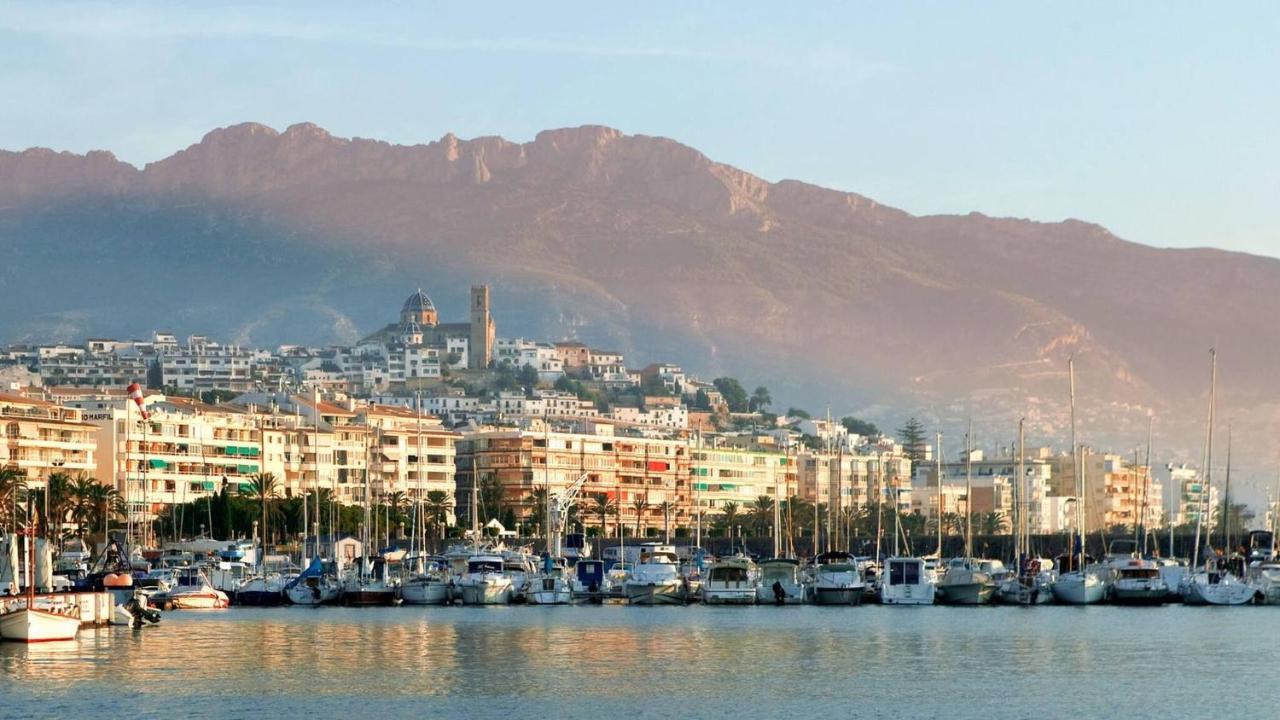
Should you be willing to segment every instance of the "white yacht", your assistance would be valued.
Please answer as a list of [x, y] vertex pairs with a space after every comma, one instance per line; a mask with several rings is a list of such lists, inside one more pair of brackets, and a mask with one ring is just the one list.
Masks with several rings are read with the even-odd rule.
[[223, 592], [213, 587], [202, 570], [195, 567], [176, 568], [175, 583], [165, 596], [164, 609], [214, 609], [227, 608], [230, 604], [228, 596]]
[[457, 582], [456, 587], [464, 605], [505, 605], [512, 601], [514, 594], [512, 578], [504, 573], [504, 559], [501, 555], [485, 554], [477, 554], [468, 558], [466, 570]]
[[936, 585], [923, 559], [914, 557], [888, 557], [883, 564], [885, 571], [881, 573], [879, 593], [881, 603], [887, 605], [931, 605], [935, 602]]
[[445, 569], [443, 559], [416, 557], [406, 560], [406, 566], [412, 569], [411, 575], [401, 583], [401, 598], [404, 603], [412, 605], [441, 605], [449, 602], [450, 586]]
[[1206, 605], [1237, 606], [1247, 604], [1253, 601], [1256, 593], [1254, 586], [1221, 567], [1216, 558], [1212, 558], [1205, 564], [1205, 570], [1193, 574], [1184, 580], [1179, 589], [1184, 605]]
[[760, 580], [757, 586], [756, 599], [759, 604], [802, 604], [807, 600], [808, 587], [798, 561], [793, 559], [775, 558], [759, 562]]
[[543, 571], [533, 576], [527, 581], [525, 593], [528, 604], [547, 605], [571, 604], [573, 596], [573, 589], [570, 581], [566, 576], [565, 569], [563, 563], [554, 561], [550, 558], [544, 558]]
[[683, 604], [689, 599], [686, 584], [678, 571], [678, 558], [673, 548], [648, 543], [639, 554], [639, 560], [623, 584], [625, 596], [631, 605]]
[[1159, 564], [1155, 560], [1140, 558], [1132, 558], [1125, 561], [1116, 561], [1111, 564], [1114, 575], [1111, 591], [1111, 601], [1116, 604], [1143, 605], [1163, 604], [1169, 597], [1169, 587], [1161, 576]]
[[502, 552], [503, 561], [503, 571], [511, 580], [513, 592], [512, 597], [512, 602], [526, 602], [526, 592], [529, 580], [537, 573], [537, 569], [530, 554], [523, 550], [507, 550]]
[[1280, 605], [1280, 561], [1274, 559], [1270, 560], [1259, 560], [1251, 562], [1248, 568], [1247, 580], [1254, 588], [1256, 595], [1256, 601], [1261, 604], [1272, 605]]
[[1063, 604], [1082, 605], [1103, 603], [1109, 593], [1111, 570], [1105, 565], [1097, 563], [1087, 556], [1083, 558], [1084, 570], [1077, 569], [1082, 559], [1074, 555], [1063, 555], [1058, 558], [1059, 573], [1052, 588], [1055, 601]]
[[855, 558], [851, 553], [837, 551], [820, 554], [814, 559], [814, 582], [812, 588], [812, 600], [815, 605], [860, 605], [867, 586]]
[[701, 588], [702, 601], [709, 604], [756, 604], [757, 589], [760, 584], [759, 570], [754, 561], [744, 555], [737, 555], [717, 561], [712, 564]]
[[940, 603], [951, 605], [979, 605], [989, 603], [998, 587], [993, 577], [994, 563], [999, 563], [999, 569], [1003, 571], [1003, 564], [996, 561], [973, 558], [953, 558], [947, 564], [946, 571], [937, 588], [937, 596]]

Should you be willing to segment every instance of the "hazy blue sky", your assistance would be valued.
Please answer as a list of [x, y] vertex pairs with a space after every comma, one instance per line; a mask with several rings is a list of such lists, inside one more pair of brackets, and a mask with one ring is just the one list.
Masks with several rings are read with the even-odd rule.
[[982, 212], [1050, 220], [1075, 217], [1103, 223], [1124, 238], [1156, 245], [1212, 245], [1280, 256], [1280, 4], [1070, 3], [846, 3], [777, 10], [778, 3], [645, 3], [646, 11], [622, 12], [620, 4], [507, 4], [458, 3], [427, 9], [365, 3], [360, 11], [325, 5], [0, 3], [0, 148], [110, 149], [138, 165], [185, 147], [213, 127], [252, 119], [278, 127], [311, 120], [336, 133], [410, 143], [432, 141], [447, 132], [528, 140], [540, 129], [590, 123], [674, 138], [768, 179], [795, 178], [861, 193], [916, 213]]

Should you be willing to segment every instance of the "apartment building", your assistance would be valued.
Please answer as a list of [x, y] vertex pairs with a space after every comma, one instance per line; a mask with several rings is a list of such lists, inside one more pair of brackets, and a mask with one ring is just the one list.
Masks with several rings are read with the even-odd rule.
[[98, 467], [96, 427], [84, 421], [80, 410], [17, 394], [0, 393], [0, 467], [15, 467], [25, 475], [28, 488], [43, 488], [50, 472], [59, 471], [71, 473], [80, 472], [93, 475]]

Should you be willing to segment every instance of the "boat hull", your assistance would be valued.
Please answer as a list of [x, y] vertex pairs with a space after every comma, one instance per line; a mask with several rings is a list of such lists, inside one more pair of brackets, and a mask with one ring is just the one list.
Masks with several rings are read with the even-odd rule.
[[510, 584], [482, 583], [464, 584], [458, 589], [463, 605], [502, 605], [511, 604], [513, 597], [513, 592]]
[[937, 591], [938, 601], [947, 605], [981, 605], [990, 603], [996, 589], [993, 585], [986, 583], [962, 583], [956, 584], [939, 586]]
[[681, 583], [664, 584], [627, 582], [624, 589], [628, 602], [635, 605], [683, 605], [686, 601], [686, 596]]
[[854, 587], [815, 587], [813, 591], [813, 604], [828, 606], [856, 606], [862, 603], [865, 588], [861, 586]]
[[754, 587], [734, 588], [715, 588], [704, 584], [702, 591], [702, 602], [711, 605], [755, 605], [757, 600], [757, 592]]
[[373, 606], [392, 606], [398, 603], [395, 591], [391, 589], [375, 589], [367, 588], [344, 591], [341, 596], [343, 605], [368, 607]]
[[920, 585], [899, 585], [882, 587], [880, 593], [880, 603], [886, 605], [931, 605], [935, 603], [936, 597], [936, 586], [928, 584]]
[[1162, 581], [1153, 583], [1148, 582], [1130, 583], [1118, 579], [1114, 584], [1112, 590], [1111, 603], [1121, 605], [1159, 605], [1165, 603], [1169, 595], [1169, 589]]
[[80, 620], [78, 616], [61, 614], [38, 609], [31, 609], [23, 607], [0, 615], [0, 639], [28, 643], [63, 641], [75, 639], [80, 627]]
[[408, 582], [401, 587], [401, 596], [404, 603], [412, 605], [439, 605], [446, 604], [449, 600], [449, 587], [445, 582], [422, 583]]
[[278, 591], [247, 590], [238, 590], [234, 596], [234, 604], [243, 606], [262, 607], [275, 607], [284, 604], [284, 597], [282, 593]]
[[1239, 582], [1207, 585], [1199, 582], [1190, 582], [1185, 585], [1182, 594], [1183, 604], [1190, 605], [1238, 606], [1252, 603], [1257, 592], [1250, 586]]
[[167, 609], [181, 610], [204, 609], [220, 609], [229, 607], [230, 603], [226, 595], [220, 591], [202, 591], [189, 593], [170, 593], [164, 604]]
[[559, 590], [543, 590], [529, 591], [527, 594], [527, 603], [537, 605], [559, 605], [570, 604], [572, 600], [572, 591], [565, 589]]
[[1107, 589], [1105, 584], [1100, 580], [1081, 581], [1078, 577], [1074, 578], [1060, 578], [1053, 584], [1052, 591], [1055, 601], [1064, 604], [1079, 605], [1098, 604], [1103, 602], [1106, 596]]
[[300, 584], [286, 590], [285, 595], [291, 604], [302, 606], [315, 606], [336, 603], [341, 594], [340, 588], [333, 584], [323, 584], [315, 586]]

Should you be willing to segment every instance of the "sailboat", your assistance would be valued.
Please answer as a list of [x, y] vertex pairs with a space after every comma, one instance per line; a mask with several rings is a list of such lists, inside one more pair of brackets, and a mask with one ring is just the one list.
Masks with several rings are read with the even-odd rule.
[[1107, 569], [1091, 563], [1085, 553], [1086, 525], [1087, 480], [1085, 475], [1083, 447], [1078, 444], [1076, 437], [1074, 361], [1072, 357], [1068, 362], [1070, 393], [1071, 439], [1076, 491], [1076, 527], [1078, 534], [1075, 540], [1078, 552], [1067, 554], [1059, 568], [1059, 573], [1052, 587], [1053, 596], [1058, 602], [1075, 605], [1101, 604], [1108, 592]]
[[[28, 560], [26, 576], [26, 593], [25, 602], [0, 615], [0, 639], [29, 643], [74, 640], [81, 625], [78, 606], [62, 612], [36, 607], [37, 596], [35, 592], [36, 580], [36, 536], [33, 528], [28, 534]], [[17, 535], [8, 539], [15, 547], [5, 555], [12, 558], [16, 555]], [[13, 570], [16, 580], [16, 562]]]
[[972, 427], [971, 422], [965, 445], [966, 479], [965, 512], [966, 517], [964, 557], [950, 560], [937, 590], [938, 601], [950, 605], [979, 605], [989, 603], [999, 585], [993, 576], [997, 570], [1003, 571], [1003, 564], [996, 561], [974, 558], [972, 551], [972, 511], [971, 507], [972, 491]]
[[305, 570], [285, 585], [284, 593], [290, 603], [303, 606], [317, 606], [336, 602], [341, 593], [342, 587], [335, 577], [327, 573], [322, 559], [317, 554]]
[[[373, 465], [371, 447], [366, 458], [366, 468], [364, 476], [364, 495], [363, 499], [364, 521], [362, 528], [362, 546], [363, 552], [355, 568], [343, 579], [341, 599], [344, 605], [363, 606], [386, 606], [398, 604], [397, 588], [390, 578], [385, 558], [371, 556], [369, 550], [373, 538], [370, 532], [371, 525], [370, 494], [370, 470]], [[380, 447], [381, 440], [379, 435], [374, 441]]]
[[[1205, 513], [1210, 512], [1209, 503], [1212, 486], [1211, 472], [1214, 405], [1216, 386], [1216, 351], [1211, 350], [1211, 376], [1210, 403], [1204, 466], [1205, 484], [1200, 512], [1197, 518], [1195, 546], [1190, 575], [1184, 579], [1179, 588], [1183, 603], [1189, 605], [1213, 605], [1236, 606], [1253, 602], [1256, 592], [1253, 586], [1233, 573], [1227, 566], [1226, 557], [1210, 554], [1204, 562], [1203, 569], [1199, 570], [1200, 531]], [[1227, 461], [1227, 477], [1229, 481], [1231, 460], [1229, 441]], [[1226, 505], [1230, 508], [1229, 484]]]
[[1014, 515], [1013, 526], [1015, 540], [1014, 561], [1017, 572], [1011, 572], [1001, 583], [995, 599], [1002, 604], [1027, 605], [1045, 604], [1052, 600], [1052, 587], [1053, 581], [1052, 564], [1037, 558], [1030, 557], [1026, 517], [1029, 506], [1026, 496], [1025, 452], [1024, 439], [1025, 419], [1019, 418], [1016, 475], [1012, 486]]

